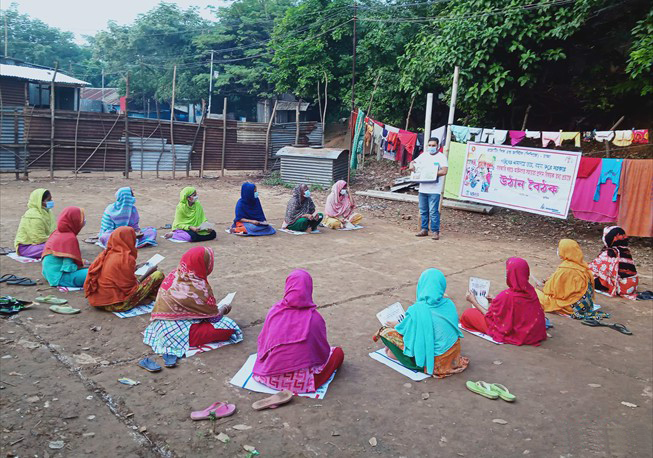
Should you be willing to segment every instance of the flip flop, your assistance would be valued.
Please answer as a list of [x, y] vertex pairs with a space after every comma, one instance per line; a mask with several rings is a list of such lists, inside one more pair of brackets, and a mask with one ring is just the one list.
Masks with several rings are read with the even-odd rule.
[[55, 305], [50, 305], [49, 310], [55, 313], [67, 315], [70, 315], [80, 313], [80, 309], [73, 308], [69, 306]]
[[632, 335], [633, 333], [624, 325], [620, 323], [614, 323], [607, 326], [623, 334], [628, 335]]
[[490, 385], [483, 381], [474, 382], [472, 381], [466, 381], [466, 388], [473, 392], [489, 399], [495, 400], [500, 396], [491, 389]]
[[176, 367], [179, 358], [177, 356], [170, 354], [163, 354], [162, 357], [164, 362], [164, 366], [167, 368], [172, 368]]
[[216, 418], [222, 418], [230, 416], [234, 414], [236, 410], [236, 406], [233, 404], [226, 404], [222, 402], [215, 402], [210, 406], [203, 410], [197, 411], [193, 411], [190, 416], [192, 420], [203, 420], [211, 418], [212, 416]]
[[41, 297], [36, 297], [35, 302], [39, 303], [55, 305], [62, 305], [67, 303], [68, 301], [65, 299], [61, 299], [56, 297], [52, 295], [47, 295], [49, 296]]
[[632, 335], [632, 332], [624, 325], [620, 323], [604, 323], [592, 318], [589, 318], [582, 321], [582, 324], [592, 327], [608, 327], [626, 335]]
[[509, 392], [509, 390], [504, 386], [493, 382], [490, 386], [490, 390], [495, 393], [503, 400], [509, 402], [513, 402], [516, 400], [516, 396]]
[[10, 248], [4, 247], [0, 247], [0, 255], [6, 255], [15, 251], [16, 250], [14, 250]]
[[644, 291], [639, 293], [638, 292], [636, 299], [639, 300], [653, 300], [653, 292], [651, 291]]
[[26, 277], [20, 277], [12, 280], [8, 280], [7, 283], [9, 285], [28, 286], [32, 286], [36, 285], [36, 282]]
[[5, 274], [0, 277], [0, 283], [1, 283], [13, 280], [20, 278], [13, 274]]
[[138, 362], [138, 366], [148, 371], [149, 372], [158, 372], [162, 370], [161, 366], [159, 366], [156, 362], [149, 358], [145, 358]]
[[281, 405], [288, 403], [292, 400], [294, 394], [289, 390], [284, 390], [264, 399], [257, 401], [252, 404], [252, 408], [255, 410], [263, 410], [268, 408], [272, 409], [276, 408]]

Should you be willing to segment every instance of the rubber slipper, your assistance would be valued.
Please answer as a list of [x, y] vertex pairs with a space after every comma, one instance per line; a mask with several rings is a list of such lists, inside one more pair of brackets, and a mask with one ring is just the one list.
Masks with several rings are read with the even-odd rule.
[[628, 335], [632, 335], [632, 333], [625, 325], [618, 323], [614, 323], [607, 326], [623, 334]]
[[61, 299], [56, 297], [52, 295], [47, 295], [49, 296], [41, 297], [36, 297], [35, 302], [39, 303], [55, 305], [62, 305], [67, 303], [68, 301], [65, 299]]
[[637, 300], [653, 300], [653, 292], [651, 291], [644, 291], [637, 294]]
[[284, 390], [264, 399], [257, 401], [252, 404], [252, 408], [255, 410], [263, 410], [267, 408], [276, 408], [281, 405], [287, 403], [291, 401], [293, 397], [293, 393], [289, 390]]
[[55, 305], [50, 305], [49, 310], [55, 313], [69, 315], [80, 313], [80, 309], [73, 308], [69, 306]]
[[503, 400], [509, 402], [513, 402], [516, 400], [516, 396], [509, 392], [509, 390], [504, 386], [493, 382], [490, 386], [491, 391], [497, 394]]
[[10, 285], [29, 286], [33, 286], [36, 285], [36, 282], [28, 278], [24, 277], [21, 277], [16, 279], [7, 281], [7, 284]]
[[0, 247], [0, 255], [6, 255], [15, 251], [15, 250], [12, 249], [7, 247]]
[[149, 358], [144, 358], [138, 362], [138, 366], [148, 371], [149, 372], [158, 372], [162, 370], [161, 366], [159, 365], [153, 360]]
[[227, 417], [233, 415], [236, 410], [236, 406], [233, 404], [226, 404], [222, 402], [215, 402], [210, 406], [203, 410], [197, 411], [193, 411], [190, 416], [192, 420], [203, 420], [208, 419], [212, 417], [219, 418]]
[[582, 324], [588, 326], [593, 327], [606, 326], [597, 320], [592, 318], [587, 318], [581, 321]]
[[13, 274], [5, 274], [0, 277], [0, 283], [1, 283], [13, 280], [20, 278]]
[[490, 385], [483, 381], [474, 382], [472, 381], [467, 381], [466, 386], [469, 390], [473, 392], [489, 399], [496, 399], [500, 396], [490, 388]]
[[170, 354], [163, 354], [162, 357], [164, 362], [164, 366], [167, 368], [172, 368], [176, 367], [179, 358], [177, 356]]

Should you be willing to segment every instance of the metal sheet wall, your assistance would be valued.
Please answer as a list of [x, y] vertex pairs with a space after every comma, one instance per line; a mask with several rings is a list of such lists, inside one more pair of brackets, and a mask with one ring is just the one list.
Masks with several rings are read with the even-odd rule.
[[24, 144], [24, 128], [23, 107], [3, 107], [0, 113], [0, 172], [13, 172], [17, 170], [23, 170], [25, 163], [26, 154]]

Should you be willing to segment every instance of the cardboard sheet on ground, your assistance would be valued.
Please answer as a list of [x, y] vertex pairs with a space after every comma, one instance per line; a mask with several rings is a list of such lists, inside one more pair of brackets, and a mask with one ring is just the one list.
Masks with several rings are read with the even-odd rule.
[[58, 286], [57, 289], [58, 291], [63, 292], [70, 292], [83, 291], [83, 288], [81, 287], [68, 287]]
[[[262, 393], [275, 394], [280, 391], [268, 387], [254, 380], [252, 372], [256, 358], [256, 353], [250, 355], [245, 363], [232, 379], [231, 378], [230, 383], [238, 387], [252, 391]], [[325, 396], [329, 386], [337, 371], [332, 374], [332, 375], [327, 382], [318, 388], [316, 392], [312, 393], [308, 393], [298, 394], [298, 396], [317, 399], [323, 399]]]
[[498, 345], [502, 345], [504, 343], [502, 342], [498, 342], [488, 335], [480, 332], [469, 330], [465, 328], [459, 323], [458, 326], [460, 329], [483, 339], [491, 342]]
[[409, 369], [404, 366], [397, 361], [390, 358], [385, 354], [385, 347], [368, 354], [372, 359], [376, 360], [414, 381], [419, 381], [431, 378], [429, 375], [422, 372]]
[[351, 224], [344, 227], [336, 230], [343, 231], [349, 231], [356, 230], [364, 228], [364, 226]]
[[120, 318], [128, 318], [142, 315], [151, 313], [153, 309], [154, 305], [154, 301], [149, 304], [140, 305], [125, 312], [112, 312]]
[[190, 242], [182, 240], [178, 240], [171, 238], [167, 238], [169, 239], [165, 239], [167, 240], [174, 243], [188, 243]]
[[321, 232], [318, 230], [313, 231], [309, 233], [309, 232], [298, 231], [288, 230], [290, 229], [281, 228], [280, 231], [285, 232], [292, 235], [303, 235], [319, 233]]
[[25, 257], [19, 255], [15, 252], [11, 252], [6, 255], [7, 257], [19, 262], [24, 263], [28, 263], [41, 262], [41, 259], [36, 259]]

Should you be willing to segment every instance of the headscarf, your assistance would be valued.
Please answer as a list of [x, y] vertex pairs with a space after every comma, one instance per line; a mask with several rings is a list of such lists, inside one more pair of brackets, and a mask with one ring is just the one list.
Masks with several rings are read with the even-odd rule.
[[132, 195], [132, 191], [130, 187], [124, 187], [119, 189], [118, 189], [115, 195], [116, 201], [106, 207], [102, 217], [101, 224], [100, 235], [113, 230], [117, 227], [128, 226], [133, 219], [132, 216], [136, 209], [134, 205], [136, 200]]
[[235, 208], [235, 215], [234, 224], [244, 218], [259, 221], [267, 221], [259, 199], [254, 197], [256, 185], [254, 183], [246, 182], [241, 185], [241, 197], [238, 201]]
[[293, 190], [292, 196], [288, 203], [285, 218], [286, 225], [290, 225], [297, 221], [303, 214], [313, 214], [315, 211], [315, 206], [312, 199], [309, 197], [304, 197], [304, 191], [309, 188], [304, 184], [297, 184]]
[[139, 285], [135, 275], [137, 253], [136, 244], [136, 234], [133, 228], [126, 226], [115, 228], [108, 240], [106, 249], [100, 253], [89, 267], [84, 286], [85, 295], [92, 306], [104, 306], [123, 302], [137, 290]]
[[181, 190], [179, 203], [177, 204], [174, 221], [173, 222], [172, 229], [188, 229], [188, 227], [197, 227], [207, 220], [202, 206], [199, 202], [195, 202], [191, 207], [188, 202], [188, 197], [197, 191], [194, 187], [186, 187]]
[[540, 298], [544, 311], [555, 311], [567, 308], [566, 312], [571, 313], [569, 306], [577, 302], [587, 292], [588, 284], [593, 282], [594, 277], [587, 265], [583, 260], [583, 253], [579, 245], [576, 241], [569, 239], [563, 239], [559, 241], [558, 251], [562, 262], [557, 269], [545, 284], [543, 291], [545, 297]]
[[298, 370], [322, 365], [329, 359], [330, 347], [327, 339], [326, 324], [312, 300], [313, 283], [310, 274], [304, 270], [294, 270], [286, 279], [285, 291], [283, 299], [272, 307], [268, 313], [262, 330], [258, 338], [257, 358], [253, 370], [253, 374], [264, 376], [281, 374]]
[[606, 253], [608, 257], [619, 259], [618, 273], [620, 278], [626, 278], [635, 276], [637, 272], [629, 247], [629, 238], [624, 230], [618, 226], [613, 226], [604, 228], [602, 240], [604, 244], [602, 252]]
[[83, 267], [83, 261], [77, 236], [83, 227], [85, 221], [83, 209], [78, 207], [67, 207], [62, 210], [57, 220], [57, 228], [50, 236], [45, 246], [42, 256], [51, 255], [73, 259], [79, 267]]
[[214, 295], [207, 276], [212, 272], [214, 265], [214, 253], [212, 249], [207, 247], [198, 246], [190, 249], [183, 255], [177, 268], [165, 277], [158, 292], [154, 308], [151, 315], [151, 320], [175, 320], [206, 319], [220, 316]]
[[345, 195], [341, 195], [341, 191], [347, 187], [347, 183], [343, 180], [338, 180], [332, 187], [331, 192], [327, 198], [325, 209], [325, 214], [330, 217], [336, 218], [341, 217], [348, 218], [352, 213], [355, 207], [355, 204], [353, 200], [353, 196], [350, 196], [349, 192]]
[[30, 196], [27, 205], [28, 209], [22, 217], [19, 225], [14, 244], [16, 249], [21, 245], [35, 245], [43, 243], [47, 241], [49, 237], [56, 228], [56, 223], [54, 215], [50, 209], [43, 208], [42, 203], [43, 197], [47, 190], [42, 188], [33, 190]]
[[417, 366], [424, 367], [429, 374], [433, 374], [435, 357], [445, 353], [463, 336], [458, 327], [459, 318], [454, 303], [449, 299], [444, 297], [447, 284], [445, 276], [441, 271], [431, 267], [422, 273], [417, 284], [417, 300], [406, 312], [404, 320], [395, 327], [396, 331], [403, 335], [404, 345], [404, 355], [415, 358]]
[[496, 341], [516, 345], [537, 345], [547, 338], [544, 314], [534, 287], [529, 283], [530, 271], [528, 263], [524, 259], [513, 257], [506, 260], [506, 279], [509, 289], [500, 292], [491, 303], [485, 317], [488, 324], [488, 334]]

